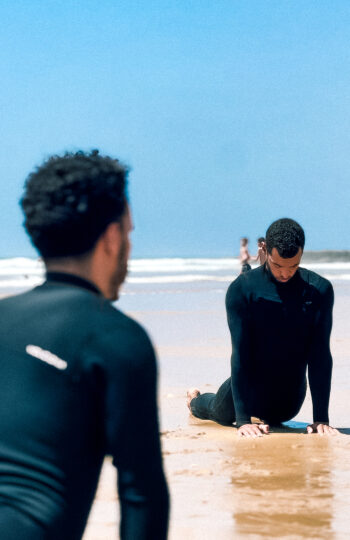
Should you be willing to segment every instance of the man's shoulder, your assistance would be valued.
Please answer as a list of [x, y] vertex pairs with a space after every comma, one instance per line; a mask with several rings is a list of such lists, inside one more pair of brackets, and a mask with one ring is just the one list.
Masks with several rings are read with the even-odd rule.
[[330, 281], [324, 277], [317, 273], [311, 270], [301, 267], [299, 269], [299, 274], [303, 281], [309, 286], [317, 290], [321, 294], [325, 294], [329, 292], [333, 291], [333, 287]]
[[103, 342], [113, 348], [120, 350], [123, 348], [131, 350], [148, 345], [150, 341], [148, 334], [141, 324], [129, 315], [125, 313], [118, 307], [116, 303], [112, 303], [104, 298], [96, 295], [87, 293], [81, 306], [84, 310], [81, 321], [85, 321], [89, 329], [89, 333], [94, 335], [94, 339], [101, 343]]
[[136, 369], [148, 366], [154, 363], [154, 349], [150, 338], [143, 326], [129, 315], [120, 310], [117, 306], [104, 298], [102, 297], [87, 293], [85, 302], [86, 314], [84, 315], [86, 323], [86, 333], [85, 350], [89, 352], [90, 347], [96, 351], [100, 351], [104, 366], [118, 366], [125, 365], [129, 371], [131, 369]]
[[[118, 309], [107, 300], [95, 293], [76, 287], [61, 286], [63, 287], [40, 287], [24, 294], [5, 299], [0, 302], [0, 316], [4, 322], [0, 328], [0, 345], [12, 349], [21, 351], [29, 344], [37, 345], [42, 349], [51, 351], [59, 357], [67, 359], [72, 369], [90, 372], [91, 366], [99, 365], [101, 369], [117, 376], [119, 369], [125, 370], [125, 373], [142, 373], [146, 370], [155, 368], [155, 356], [153, 346], [145, 329], [136, 321]], [[11, 331], [15, 326], [16, 332]]]
[[115, 349], [118, 343], [128, 343], [131, 349], [142, 347], [150, 342], [147, 333], [139, 323], [129, 316], [125, 314], [109, 301], [97, 294], [82, 288], [64, 285], [51, 287], [44, 284], [27, 292], [0, 300], [0, 313], [4, 319], [14, 320], [18, 317], [26, 320], [28, 317], [38, 325], [45, 326], [47, 320], [54, 320], [54, 327], [58, 332], [62, 328], [69, 327], [70, 334], [81, 340], [103, 344]]
[[226, 296], [226, 301], [229, 301], [233, 298], [238, 296], [242, 297], [249, 296], [251, 292], [255, 290], [264, 280], [265, 271], [263, 265], [241, 274], [229, 285]]
[[94, 341], [101, 346], [104, 350], [109, 349], [119, 356], [129, 357], [131, 355], [135, 359], [136, 356], [144, 356], [149, 354], [153, 354], [153, 346], [150, 338], [145, 328], [137, 321], [129, 315], [120, 310], [117, 305], [105, 300], [103, 304], [98, 309], [94, 309], [90, 314], [89, 326], [92, 331]]
[[149, 337], [146, 331], [141, 324], [130, 316], [121, 311], [119, 308], [113, 305], [109, 304], [108, 315], [111, 327], [120, 333], [124, 333], [130, 337], [130, 339], [136, 340], [142, 342], [149, 341]]
[[256, 268], [240, 274], [230, 285], [229, 288], [236, 289], [240, 288], [244, 289], [248, 289], [255, 286], [264, 279], [265, 270], [263, 265], [261, 265]]
[[128, 371], [148, 369], [155, 366], [155, 354], [152, 342], [147, 332], [141, 324], [115, 307], [111, 305], [104, 315], [98, 330], [94, 332], [94, 339], [95, 347], [102, 352], [103, 362], [105, 366], [113, 367], [124, 365]]

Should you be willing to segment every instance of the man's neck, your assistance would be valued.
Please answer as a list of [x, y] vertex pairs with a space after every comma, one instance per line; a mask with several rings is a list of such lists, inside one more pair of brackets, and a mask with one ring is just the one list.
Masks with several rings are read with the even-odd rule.
[[100, 283], [98, 283], [98, 280], [94, 278], [93, 266], [90, 257], [84, 256], [74, 258], [60, 258], [47, 260], [43, 261], [45, 262], [46, 271], [52, 273], [61, 273], [73, 275], [83, 279], [91, 283], [97, 287], [102, 292]]

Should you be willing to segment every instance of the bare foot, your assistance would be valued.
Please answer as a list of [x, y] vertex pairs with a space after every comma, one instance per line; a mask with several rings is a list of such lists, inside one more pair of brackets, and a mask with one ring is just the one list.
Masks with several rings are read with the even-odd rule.
[[187, 390], [187, 406], [190, 411], [191, 412], [190, 404], [192, 400], [193, 399], [199, 395], [200, 395], [200, 391], [198, 388], [192, 387]]

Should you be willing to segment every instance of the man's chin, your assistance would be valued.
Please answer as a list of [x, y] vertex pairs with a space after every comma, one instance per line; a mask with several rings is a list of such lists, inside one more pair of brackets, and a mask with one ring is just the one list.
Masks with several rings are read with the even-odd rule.
[[120, 292], [119, 291], [120, 285], [113, 285], [115, 286], [111, 286], [110, 289], [108, 299], [109, 301], [113, 301], [113, 302], [118, 300], [120, 296]]
[[111, 292], [110, 299], [111, 301], [115, 301], [119, 299], [120, 295], [120, 289], [123, 284], [125, 281], [128, 272], [126, 267], [123, 272], [120, 272], [114, 281], [114, 282], [111, 286]]

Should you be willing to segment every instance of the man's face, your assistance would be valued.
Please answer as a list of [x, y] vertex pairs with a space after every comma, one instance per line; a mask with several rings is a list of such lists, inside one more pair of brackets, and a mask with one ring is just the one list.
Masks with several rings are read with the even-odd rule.
[[127, 206], [126, 210], [120, 222], [121, 235], [121, 242], [117, 260], [115, 272], [113, 276], [113, 281], [112, 288], [114, 292], [114, 301], [119, 297], [119, 289], [122, 284], [125, 280], [126, 276], [128, 272], [128, 261], [130, 254], [131, 248], [131, 244], [130, 235], [133, 228], [131, 212], [129, 206]]
[[267, 253], [267, 263], [270, 270], [273, 275], [278, 282], [284, 283], [288, 282], [294, 275], [299, 267], [303, 252], [301, 247], [295, 256], [291, 258], [282, 258], [278, 253], [277, 249], [273, 247], [271, 254]]

